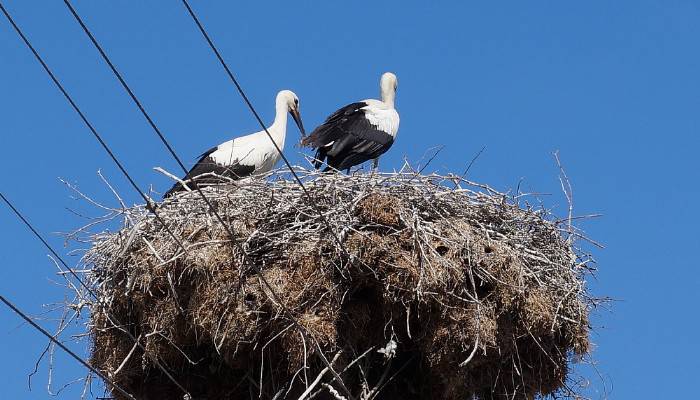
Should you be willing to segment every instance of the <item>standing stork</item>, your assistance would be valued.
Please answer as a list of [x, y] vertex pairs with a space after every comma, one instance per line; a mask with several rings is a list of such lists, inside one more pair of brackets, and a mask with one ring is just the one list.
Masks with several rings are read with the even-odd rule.
[[380, 82], [381, 100], [369, 99], [347, 105], [339, 109], [330, 116], [307, 137], [302, 139], [302, 145], [317, 149], [314, 164], [316, 169], [320, 168], [325, 159], [327, 166], [324, 171], [335, 170], [347, 170], [370, 159], [374, 160], [374, 169], [378, 164], [378, 158], [390, 148], [394, 141], [399, 127], [399, 115], [394, 106], [397, 84], [397, 78], [393, 73], [387, 72], [382, 75]]
[[[232, 139], [210, 149], [201, 155], [197, 162], [183, 179], [183, 181], [192, 180], [198, 185], [208, 185], [221, 183], [221, 179], [210, 175], [198, 178], [197, 177], [206, 173], [213, 173], [237, 180], [256, 174], [264, 173], [270, 171], [281, 158], [280, 152], [275, 148], [275, 144], [281, 151], [284, 147], [287, 124], [287, 113], [291, 114], [304, 138], [305, 133], [299, 110], [299, 99], [292, 91], [282, 90], [276, 96], [276, 113], [274, 121], [267, 129], [276, 144], [272, 142], [265, 131], [258, 132]], [[165, 193], [163, 197], [170, 197], [173, 193], [185, 190], [181, 183], [177, 183]]]

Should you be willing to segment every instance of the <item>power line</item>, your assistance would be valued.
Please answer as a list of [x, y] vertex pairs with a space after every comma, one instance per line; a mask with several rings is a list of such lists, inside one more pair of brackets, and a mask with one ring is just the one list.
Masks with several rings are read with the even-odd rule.
[[[77, 12], [68, 0], [64, 0], [64, 3], [109, 67], [120, 83], [129, 95], [148, 123], [177, 162], [185, 174], [188, 172], [185, 166], [161, 131], [150, 116], [116, 67], [113, 63]], [[199, 195], [204, 201], [219, 223], [224, 227], [232, 245], [238, 249], [241, 253], [243, 258], [243, 264], [247, 265], [250, 261], [244, 248], [235, 237], [235, 234], [229, 223], [227, 224], [207, 197], [200, 188], [196, 181], [192, 181], [191, 183]], [[253, 268], [256, 272], [260, 273], [260, 271]]]
[[[146, 120], [165, 146], [175, 160], [186, 175], [188, 171], [185, 166], [161, 131], [150, 116], [120, 73], [116, 68], [91, 32], [77, 12], [68, 0], [64, 0], [64, 3], [98, 51], [103, 59], [107, 64], [122, 86], [127, 92]], [[230, 227], [223, 219], [195, 181], [192, 181], [192, 185], [206, 204], [209, 210], [214, 214], [218, 221], [226, 230], [230, 240], [238, 249], [243, 254], [244, 264], [248, 257], [242, 246], [235, 238], [235, 234]]]
[[172, 147], [146, 111], [140, 102], [111, 61], [86, 25], [68, 0], [64, 0], [64, 3], [67, 7], [73, 16], [87, 35], [102, 57], [129, 95], [160, 139], [174, 159], [175, 159], [183, 171], [186, 173], [188, 172], [185, 166]]
[[[188, 173], [180, 159], [170, 145], [165, 137], [140, 102], [126, 82], [97, 41], [79, 15], [68, 0], [64, 0], [65, 5], [69, 8], [70, 12], [80, 25], [109, 67], [132, 99], [155, 132], [176, 160], [185, 173]], [[275, 295], [277, 301], [281, 304], [278, 296], [262, 274], [262, 271], [253, 263], [251, 264], [247, 253], [235, 236], [233, 229], [226, 223], [213, 206], [210, 201], [194, 181], [192, 183], [199, 194], [206, 203], [209, 209], [216, 217], [219, 222], [227, 232], [230, 242], [241, 252], [244, 265], [248, 264], [253, 267], [254, 271], [259, 274], [261, 278], [270, 291]], [[294, 320], [294, 316], [290, 314], [290, 318]]]
[[[0, 192], [0, 197], [12, 210], [15, 214], [31, 231], [34, 235], [79, 282], [98, 303], [101, 304], [101, 300], [94, 290], [84, 283], [67, 263], [34, 227], [22, 213]], [[148, 355], [156, 366], [179, 388], [188, 395], [188, 391], [182, 386], [175, 379], [154, 356]], [[149, 354], [144, 347], [132, 333], [127, 329], [120, 330], [128, 335], [132, 341], [137, 344], [138, 347], [143, 350], [145, 354]], [[117, 317], [111, 314], [105, 306], [104, 311], [114, 323], [117, 326], [123, 326]]]
[[146, 204], [146, 208], [153, 213], [156, 218], [185, 253], [188, 253], [184, 246], [165, 223], [158, 213], [153, 202], [138, 186], [99, 134], [56, 77], [15, 22], [3, 5], [0, 2], [0, 9], [6, 17], [17, 33], [39, 62], [72, 107], [78, 114], [90, 131], [130, 183], [143, 199]]
[[[182, 244], [168, 228], [167, 226], [157, 213], [156, 208], [153, 203], [138, 187], [125, 169], [103, 140], [99, 134], [67, 92], [63, 87], [47, 65], [14, 21], [0, 2], [0, 8], [3, 12], [13, 27], [28, 47], [62, 93], [90, 130], [120, 169], [132, 185], [139, 193], [147, 204], [147, 209], [152, 212], [173, 238], [183, 250], [187, 254], [186, 250]], [[159, 363], [157, 359], [151, 358], [154, 362], [171, 381], [186, 394], [189, 396], [189, 392], [181, 386], [163, 366]], [[247, 258], [246, 253], [240, 244], [236, 241], [233, 233], [230, 228], [216, 212], [219, 221], [226, 229], [233, 242], [238, 246], [244, 256], [244, 262]], [[282, 304], [279, 297], [276, 293], [272, 292], [276, 300], [288, 315], [297, 328], [302, 329], [302, 327], [287, 308]], [[30, 228], [51, 251], [52, 253], [57, 255], [57, 253], [51, 249], [47, 242], [40, 237], [35, 229]], [[143, 349], [143, 347], [133, 335], [127, 330], [124, 330], [127, 334], [139, 347]], [[212, 210], [214, 209], [212, 205], [199, 189], [197, 188], [199, 192]], [[272, 286], [261, 276], [269, 290], [273, 290]], [[259, 275], [261, 272], [257, 266], [253, 264], [253, 267]], [[64, 266], [68, 268], [66, 263], [58, 256]], [[121, 325], [115, 317], [114, 319], [118, 325]], [[159, 135], [166, 144], [165, 138]], [[25, 222], [28, 220], [20, 218]], [[141, 105], [140, 109], [144, 109]], [[321, 354], [325, 361], [325, 357]]]
[[315, 202], [285, 155], [272, 137], [266, 126], [250, 101], [239, 83], [226, 63], [196, 15], [186, 0], [182, 0], [185, 7], [215, 55], [246, 104], [272, 143], [303, 192], [321, 218], [347, 258], [349, 255], [342, 242], [333, 229], [326, 217], [318, 208]]
[[[310, 194], [284, 154], [272, 137], [267, 128], [240, 85], [206, 31], [187, 1], [188, 0], [182, 0], [185, 7], [202, 34], [208, 44], [225, 70], [228, 76], [235, 86], [239, 93], [270, 140], [306, 196], [315, 209], [342, 250], [345, 256], [350, 257], [342, 242], [335, 232], [324, 214], [319, 210]], [[347, 388], [334, 370], [328, 359], [325, 356], [316, 339], [311, 335], [317, 348], [319, 356], [324, 364], [336, 377], [341, 387], [350, 399], [354, 399], [353, 395]], [[257, 272], [276, 300], [284, 311], [289, 314], [293, 322], [302, 334], [306, 332], [302, 325], [295, 319], [291, 313], [281, 301], [270, 285], [267, 283], [260, 270], [255, 266]]]
[[[157, 213], [156, 208], [151, 200], [141, 191], [115, 156], [69, 95], [21, 31], [1, 4], [3, 12], [22, 39], [29, 48], [57, 86], [90, 130], [132, 185], [144, 199], [147, 209], [153, 213], [159, 221], [173, 238], [180, 246], [186, 254], [187, 252], [181, 242], [177, 239]], [[120, 81], [125, 87], [139, 108], [152, 126], [157, 132], [159, 136], [168, 149], [178, 162], [182, 168], [186, 171], [183, 165], [163, 136], [152, 121], [126, 84], [119, 74]], [[294, 317], [290, 310], [281, 302], [279, 297], [272, 289], [271, 285], [261, 276], [265, 284], [271, 291], [276, 300], [297, 327], [303, 332], [303, 327]], [[310, 199], [310, 195], [284, 155], [273, 140], [273, 143], [297, 181], [307, 195]], [[244, 260], [247, 258], [246, 253], [240, 244], [236, 241], [230, 228], [223, 221], [219, 215], [215, 212], [216, 216], [228, 232], [234, 242], [241, 250], [244, 256]], [[246, 96], [246, 100], [253, 111], [256, 117], [263, 127], [269, 138], [272, 139], [257, 113], [249, 102]], [[323, 219], [342, 248], [342, 244], [339, 239], [332, 230], [328, 222], [319, 210], [319, 214]], [[330, 366], [328, 361], [323, 354], [316, 340], [314, 340], [320, 356], [325, 363]], [[213, 211], [214, 208], [198, 187], [196, 188]], [[67, 2], [66, 4], [77, 19], [77, 15]], [[257, 266], [253, 265], [254, 269], [260, 274], [262, 273]], [[187, 393], [175, 380], [172, 381]], [[113, 65], [109, 65], [117, 75], [118, 75]], [[101, 54], [106, 58], [104, 52], [100, 50]], [[342, 387], [350, 394], [340, 381]], [[80, 24], [86, 29], [83, 23]], [[246, 95], [241, 91], [242, 96]], [[90, 38], [94, 41], [94, 36]]]
[[112, 380], [97, 369], [92, 366], [58, 340], [46, 330], [36, 323], [28, 316], [12, 303], [0, 294], [0, 300], [8, 307], [51, 341], [84, 366], [97, 375], [107, 383], [114, 389], [131, 400], [136, 400], [136, 398], [118, 385]]
[[[187, 255], [187, 251], [182, 243], [174, 234], [165, 223], [157, 212], [153, 203], [138, 187], [128, 173], [109, 148], [98, 133], [66, 91], [12, 18], [0, 1], [0, 9], [18, 34], [37, 59], [56, 85], [102, 146], [136, 190], [146, 202], [146, 208], [155, 215], [156, 218], [184, 252]], [[61, 262], [67, 268], [71, 270], [63, 260], [48, 244], [18, 211], [18, 210], [11, 205], [3, 195], [3, 199], [42, 242]], [[172, 376], [155, 357], [150, 357], [156, 366], [179, 388], [189, 396], [189, 392], [181, 385]], [[127, 329], [123, 330], [139, 347], [145, 351], [144, 347], [139, 342]], [[99, 300], [93, 291], [88, 288], [92, 295]], [[122, 324], [115, 318], [114, 319], [118, 326]], [[87, 286], [78, 278], [85, 288]], [[75, 272], [71, 272], [75, 277]]]
[[[185, 174], [187, 170], [167, 140], [124, 79], [120, 73], [99, 44], [94, 36], [71, 4], [68, 0], [64, 0], [64, 4], [68, 7], [69, 10], [119, 81], [122, 86], [127, 92], [151, 127], [178, 163]], [[239, 249], [242, 255], [244, 265], [248, 264], [260, 277], [263, 283], [271, 293], [276, 302], [280, 305], [283, 311], [298, 329], [303, 333], [305, 332], [303, 326], [299, 323], [291, 312], [284, 304], [279, 296], [263, 275], [261, 271], [256, 264], [251, 264], [246, 251], [240, 243], [236, 240], [235, 235], [231, 227], [225, 223], [222, 217], [218, 213], [209, 200], [199, 187], [196, 182], [193, 182], [194, 187], [205, 202], [210, 210], [215, 216], [226, 231], [232, 244]], [[295, 176], [298, 182], [306, 192], [305, 188], [286, 158], [273, 139], [273, 143], [279, 153], [285, 160], [290, 170]], [[318, 350], [320, 356], [324, 362], [330, 365], [319, 347]], [[271, 140], [271, 137], [263, 123], [263, 127]], [[316, 345], [318, 346], [317, 339], [313, 338]], [[319, 214], [325, 220], [323, 215], [319, 210]], [[342, 247], [342, 243], [336, 238]], [[330, 225], [326, 219], [329, 229]]]
[[8, 199], [4, 195], [1, 191], [0, 193], [0, 197], [22, 222], [27, 226], [37, 239], [41, 241], [48, 249], [68, 270], [73, 277], [94, 297], [97, 298], [97, 297], [90, 287], [75, 273], [73, 269], [66, 264], [66, 263], [48, 243], [42, 236]]
[[[97, 41], [68, 0], [64, 0], [64, 4], [68, 7], [72, 15], [80, 25], [88, 37], [136, 105], [149, 124], [178, 163], [185, 174], [187, 170], [160, 130], [140, 102], [126, 82]], [[280, 306], [300, 332], [305, 333], [303, 326], [299, 323], [291, 312], [284, 304], [279, 296], [264, 276], [259, 268], [255, 264], [251, 264], [246, 251], [236, 239], [232, 228], [226, 224], [195, 181], [193, 184], [195, 188], [219, 222], [225, 229], [233, 246], [237, 247], [241, 253], [243, 258], [243, 265], [249, 264], [252, 268], [260, 277], [263, 283], [272, 294], [275, 300]], [[319, 346], [318, 351], [323, 361], [331, 367]], [[280, 154], [284, 157], [281, 151], [273, 139], [273, 143]], [[292, 172], [296, 175], [291, 167], [285, 157], [285, 161]], [[301, 183], [297, 176], [299, 184], [306, 190]], [[318, 346], [317, 340], [313, 338], [316, 345]], [[343, 388], [349, 393], [346, 388]], [[266, 131], [268, 130], [263, 126]]]

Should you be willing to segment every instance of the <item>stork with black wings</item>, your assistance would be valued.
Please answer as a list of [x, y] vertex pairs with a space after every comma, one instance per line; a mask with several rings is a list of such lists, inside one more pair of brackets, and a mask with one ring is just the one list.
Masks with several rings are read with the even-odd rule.
[[368, 160], [374, 160], [374, 168], [378, 163], [378, 158], [390, 148], [394, 141], [399, 128], [399, 116], [394, 106], [397, 84], [397, 78], [393, 73], [387, 72], [382, 75], [380, 82], [381, 100], [369, 99], [347, 105], [333, 113], [323, 124], [319, 126], [307, 137], [302, 140], [302, 145], [311, 147], [317, 150], [314, 162], [315, 168], [320, 168], [325, 161], [327, 166], [323, 171], [336, 170], [347, 170]]
[[[267, 132], [261, 131], [232, 139], [210, 149], [200, 156], [198, 161], [182, 180], [190, 182], [194, 181], [196, 185], [203, 186], [224, 183], [219, 176], [235, 180], [246, 178], [253, 175], [265, 173], [272, 170], [281, 157], [281, 151], [284, 147], [287, 123], [287, 113], [291, 114], [303, 137], [305, 133], [299, 110], [299, 99], [294, 93], [288, 90], [283, 90], [276, 95], [276, 114], [273, 124], [267, 128]], [[174, 193], [186, 190], [181, 183], [177, 183], [165, 193], [164, 197], [171, 197]], [[191, 189], [196, 187], [190, 183], [187, 187]]]

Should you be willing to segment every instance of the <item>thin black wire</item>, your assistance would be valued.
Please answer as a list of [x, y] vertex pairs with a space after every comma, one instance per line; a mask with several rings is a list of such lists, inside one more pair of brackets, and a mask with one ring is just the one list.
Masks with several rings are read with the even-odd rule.
[[95, 137], [133, 187], [145, 201], [147, 209], [154, 214], [156, 218], [185, 253], [188, 253], [184, 246], [165, 223], [157, 212], [153, 201], [145, 195], [138, 186], [105, 142], [58, 80], [18, 26], [14, 21], [4, 6], [0, 2], [0, 9], [26, 45], [31, 51], [55, 84]]
[[[186, 175], [187, 169], [162, 133], [131, 89], [98, 42], [77, 12], [68, 0], [64, 0], [64, 3], [102, 57], [131, 98], [154, 131], [180, 166]], [[194, 180], [191, 183], [217, 219], [227, 232], [231, 244], [237, 248], [242, 255], [242, 264], [251, 266], [253, 270], [257, 272], [265, 283], [270, 291], [274, 289], [269, 285], [259, 269], [255, 264], [250, 262], [247, 253], [241, 244], [236, 238], [233, 230], [230, 225], [226, 223], [216, 210], [216, 209]], [[290, 318], [294, 318], [290, 313]]]
[[[67, 263], [53, 248], [45, 239], [13, 204], [0, 192], [0, 196], [5, 203], [10, 207], [15, 214], [31, 231], [35, 236], [56, 258], [78, 281], [98, 303], [101, 303], [97, 294], [86, 284], [78, 276], [72, 268]], [[178, 383], [175, 379], [155, 357], [151, 357], [151, 359], [162, 372], [177, 386], [184, 392], [188, 394], [188, 391]], [[127, 334], [134, 343], [145, 352], [146, 349], [143, 346], [133, 334], [127, 329], [122, 329], [121, 331]], [[105, 311], [116, 326], [123, 326], [119, 319], [110, 313], [105, 306]]]
[[[186, 174], [187, 170], [160, 130], [142, 105], [100, 45], [94, 36], [73, 7], [68, 0], [63, 0], [73, 16], [80, 25], [109, 67], [132, 99], [155, 132], [181, 167]], [[250, 263], [247, 253], [239, 241], [235, 239], [235, 234], [229, 224], [225, 223], [223, 219], [212, 205], [210, 201], [195, 182], [193, 182], [194, 187], [206, 203], [211, 211], [226, 231], [232, 244], [237, 247], [242, 254], [244, 264], [250, 265], [261, 277], [265, 281], [265, 279], [257, 266]], [[265, 282], [269, 289], [273, 290], [271, 286]]]
[[[68, 0], [64, 0], [64, 3], [100, 54], [131, 98], [154, 131], [172, 156], [177, 162], [185, 174], [188, 172], [185, 166], [163, 134], [152, 119], [136, 96], [100, 45], [96, 39], [77, 12]], [[209, 209], [214, 215], [227, 232], [232, 243], [237, 246], [238, 250], [243, 254], [244, 264], [247, 258], [246, 253], [241, 244], [235, 239], [235, 235], [230, 226], [223, 219], [216, 210], [216, 209], [195, 181], [190, 182], [200, 196], [205, 202]]]
[[[95, 129], [89, 122], [82, 112], [65, 90], [43, 60], [36, 51], [28, 40], [21, 31], [1, 4], [0, 5], [3, 12], [25, 43], [30, 49], [37, 59], [72, 106], [97, 139], [132, 185], [139, 193], [143, 198], [147, 205], [147, 209], [151, 211], [185, 252], [186, 254], [186, 251], [180, 242], [169, 229], [157, 213], [152, 201], [141, 191], [118, 160], [114, 155]], [[295, 178], [302, 188], [307, 197], [311, 199], [310, 195], [288, 161], [272, 138], [267, 129], [262, 122], [259, 116], [255, 111], [246, 96], [239, 87], [239, 91], [244, 97], [259, 123], [260, 123], [268, 136], [273, 142], [276, 149], [282, 157]], [[290, 317], [292, 321], [299, 328], [303, 328], [280, 300], [278, 294], [271, 292], [281, 306]], [[173, 156], [175, 156], [181, 166], [184, 170], [184, 166], [178, 158], [163, 136], [158, 129], [159, 136]], [[342, 248], [342, 243], [332, 230], [329, 223], [319, 210], [319, 214], [323, 219]], [[231, 236], [233, 238], [233, 233], [228, 226], [223, 221], [220, 216], [217, 216], [219, 220]], [[226, 67], [227, 71], [237, 85], [237, 82], [224, 63], [223, 65]], [[137, 104], [142, 113], [147, 114], [138, 101]], [[320, 353], [322, 359], [326, 364], [330, 365], [324, 355]], [[243, 251], [241, 244], [236, 241], [233, 242]], [[204, 195], [205, 200], [212, 209], [214, 208]], [[157, 129], [150, 118], [146, 117], [155, 129]], [[74, 15], [77, 15], [67, 2], [66, 5], [69, 7]], [[262, 272], [254, 264], [254, 268], [258, 273]], [[269, 289], [272, 289], [268, 282], [264, 282]], [[187, 393], [176, 381], [173, 382]], [[132, 92], [128, 90], [133, 99], [136, 100]], [[120, 81], [125, 86], [126, 86], [125, 82], [121, 78]], [[115, 71], [112, 64], [109, 66]], [[208, 39], [206, 33], [202, 30], [206, 37]], [[218, 51], [213, 47], [217, 54], [218, 56]], [[101, 50], [103, 57], [106, 57]], [[246, 253], [243, 250], [244, 258]], [[199, 191], [202, 195], [204, 194], [200, 191]], [[343, 387], [348, 393], [347, 389]], [[195, 19], [197, 18], [192, 14]], [[220, 61], [224, 62], [221, 58]], [[201, 30], [201, 24], [199, 24]]]
[[[288, 160], [272, 137], [267, 128], [245, 93], [219, 52], [196, 15], [186, 0], [182, 0], [185, 7], [224, 69], [258, 122], [270, 140], [306, 196], [326, 225], [328, 229], [342, 250], [345, 256], [350, 257], [342, 242], [335, 232], [323, 213], [317, 208], [314, 200], [309, 193], [296, 173]], [[291, 313], [266, 281], [258, 267], [254, 266], [261, 278], [283, 310], [291, 317], [292, 321], [302, 333], [306, 332], [302, 325], [298, 323]], [[318, 349], [318, 353], [326, 367], [337, 376], [332, 366], [321, 350], [317, 340], [312, 336]], [[344, 384], [341, 378], [337, 380], [350, 399], [354, 399], [351, 393]]]
[[67, 7], [73, 16], [80, 25], [100, 54], [134, 102], [167, 149], [185, 173], [188, 172], [184, 164], [177, 155], [172, 147], [151, 118], [135, 95], [111, 61], [76, 11], [68, 0], [64, 0], [64, 3]]
[[46, 330], [36, 323], [17, 307], [3, 296], [0, 294], [0, 300], [8, 307], [51, 341], [84, 366], [97, 375], [121, 394], [132, 400], [136, 400], [136, 398], [118, 385], [97, 369], [92, 366], [58, 340]]
[[349, 255], [342, 242], [333, 229], [326, 217], [318, 208], [315, 202], [288, 160], [272, 137], [267, 128], [240, 85], [206, 31], [187, 1], [188, 0], [182, 0], [184, 5], [210, 47], [225, 70], [228, 76], [233, 83], [246, 104], [253, 114], [257, 121], [263, 129], [288, 168], [296, 181], [300, 186], [305, 195], [309, 200], [311, 204], [322, 219], [330, 232], [347, 258]]
[[[99, 44], [94, 36], [73, 7], [68, 0], [63, 1], [88, 37], [136, 105], [149, 124], [178, 163], [185, 173], [188, 172], [181, 161], [162, 133], [117, 69]], [[289, 309], [285, 306], [280, 297], [262, 274], [262, 272], [257, 265], [251, 263], [246, 252], [241, 244], [236, 240], [235, 235], [231, 227], [225, 223], [223, 219], [218, 213], [209, 200], [196, 183], [197, 182], [193, 182], [194, 187], [227, 232], [231, 242], [238, 248], [242, 255], [244, 265], [249, 265], [260, 277], [265, 286], [270, 290], [274, 299], [281, 307], [293, 323], [301, 332], [305, 332], [302, 326], [296, 319]], [[323, 361], [328, 362], [320, 352]]]
[[37, 239], [41, 241], [48, 249], [68, 270], [71, 274], [93, 297], [97, 298], [97, 297], [90, 287], [76, 274], [72, 268], [68, 266], [58, 254], [38, 232], [32, 225], [19, 211], [4, 195], [1, 191], [0, 193], [0, 197], [22, 222], [27, 226]]
[[[109, 148], [98, 133], [66, 91], [35, 49], [12, 18], [0, 1], [0, 9], [18, 34], [37, 59], [56, 85], [102, 146], [136, 190], [146, 202], [147, 209], [154, 214], [156, 218], [184, 252], [187, 255], [185, 247], [169, 228], [158, 214], [153, 203], [138, 187], [128, 173]], [[66, 268], [71, 269], [57, 254], [29, 223], [24, 217], [20, 218], [30, 227], [33, 232], [42, 242], [61, 262]], [[174, 378], [160, 363], [157, 359], [151, 358], [154, 362], [169, 379], [179, 388], [185, 393], [189, 395], [188, 391], [174, 379]], [[142, 349], [144, 348], [128, 330], [122, 330]], [[21, 216], [15, 207], [11, 207], [15, 213]], [[115, 318], [114, 319], [118, 326], [122, 324]], [[96, 299], [95, 293], [88, 289]], [[9, 204], [6, 198], [2, 198]], [[86, 285], [79, 279], [84, 286]], [[75, 276], [75, 272], [71, 273]]]
[[[146, 202], [148, 210], [152, 212], [180, 246], [186, 254], [187, 252], [182, 244], [167, 227], [164, 222], [157, 213], [152, 201], [141, 191], [117, 159], [92, 125], [69, 95], [29, 41], [16, 24], [4, 7], [0, 4], [3, 12], [22, 39], [32, 52], [56, 85], [100, 143], [137, 191], [139, 192]], [[261, 276], [264, 283], [272, 293], [276, 300], [286, 312], [292, 321], [299, 329], [303, 328], [281, 301], [279, 297], [273, 290], [272, 286]], [[246, 253], [240, 244], [236, 241], [233, 233], [230, 228], [217, 213], [217, 217], [241, 251], [244, 257], [244, 262], [246, 259]], [[152, 359], [156, 364], [168, 377], [173, 383], [185, 393], [189, 395], [188, 391], [179, 384], [156, 359]], [[199, 193], [203, 196], [209, 207], [215, 209], [199, 189]], [[140, 343], [127, 331], [125, 332], [141, 347]], [[255, 270], [261, 275], [261, 272], [257, 266], [252, 264]], [[323, 354], [321, 354], [322, 360], [328, 363]], [[161, 133], [161, 139], [167, 143]], [[46, 244], [45, 240], [41, 241]], [[119, 323], [115, 318], [115, 322]], [[62, 264], [66, 265], [64, 261]]]
[[[122, 86], [127, 92], [148, 123], [160, 139], [172, 156], [177, 162], [185, 174], [188, 172], [183, 163], [161, 131], [150, 116], [120, 73], [75, 9], [68, 0], [64, 0], [64, 3], [109, 67]], [[225, 222], [216, 209], [194, 180], [191, 183], [200, 196], [205, 202], [209, 209], [226, 231], [232, 244], [237, 247], [242, 254], [244, 265], [250, 265], [250, 261], [244, 248], [235, 238], [235, 233], [229, 224]], [[259, 274], [261, 272], [254, 268]], [[274, 140], [273, 143], [277, 146]], [[277, 148], [278, 152], [281, 149]]]

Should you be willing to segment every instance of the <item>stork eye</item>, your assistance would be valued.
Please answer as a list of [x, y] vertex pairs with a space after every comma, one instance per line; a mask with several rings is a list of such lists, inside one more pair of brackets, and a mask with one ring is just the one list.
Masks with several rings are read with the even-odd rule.
[[299, 100], [297, 99], [294, 100], [296, 106], [297, 105], [299, 104]]

